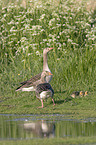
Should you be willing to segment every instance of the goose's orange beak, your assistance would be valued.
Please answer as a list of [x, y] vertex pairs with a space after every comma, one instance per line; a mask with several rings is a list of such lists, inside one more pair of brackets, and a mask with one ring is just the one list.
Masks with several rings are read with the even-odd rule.
[[53, 74], [49, 72], [49, 75], [53, 75]]

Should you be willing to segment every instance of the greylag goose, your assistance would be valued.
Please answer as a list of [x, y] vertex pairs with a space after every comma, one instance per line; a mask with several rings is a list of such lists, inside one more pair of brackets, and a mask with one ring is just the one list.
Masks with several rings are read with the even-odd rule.
[[[30, 79], [26, 81], [19, 83], [22, 85], [15, 90], [17, 91], [21, 91], [19, 90], [24, 91], [35, 91], [35, 84], [41, 83], [40, 82], [41, 78], [41, 74], [43, 73], [40, 73], [38, 74], [35, 76], [34, 76]], [[51, 72], [48, 66], [47, 59], [47, 53], [54, 48], [45, 48], [43, 51], [43, 72], [45, 71], [49, 71], [51, 74]], [[46, 76], [46, 82], [50, 82], [52, 78], [52, 76]]]
[[[41, 102], [42, 106], [38, 108], [43, 108], [43, 100], [44, 100], [50, 97], [52, 98], [53, 105], [55, 105], [53, 98], [54, 92], [54, 91], [49, 83], [43, 82], [45, 83], [40, 84], [39, 83], [36, 87], [35, 93], [36, 91], [36, 97], [41, 100]], [[46, 75], [42, 75], [41, 78], [43, 80], [45, 80], [47, 75], [45, 76]], [[53, 75], [51, 73], [48, 75]]]

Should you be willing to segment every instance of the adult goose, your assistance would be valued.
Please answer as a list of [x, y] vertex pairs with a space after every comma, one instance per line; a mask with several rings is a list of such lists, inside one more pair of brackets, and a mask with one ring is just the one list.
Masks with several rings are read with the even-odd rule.
[[43, 108], [44, 107], [43, 104], [43, 100], [44, 100], [50, 97], [52, 98], [53, 105], [55, 105], [55, 103], [53, 99], [54, 91], [49, 83], [45, 83], [37, 85], [36, 90], [36, 97], [41, 100], [41, 102], [42, 106], [38, 108]]
[[[41, 74], [43, 73], [40, 73], [38, 74], [35, 76], [34, 76], [28, 80], [20, 83], [22, 85], [15, 90], [17, 91], [21, 91], [19, 90], [24, 91], [35, 91], [35, 86], [40, 83], [41, 83]], [[43, 51], [43, 72], [45, 71], [49, 71], [51, 74], [51, 72], [48, 66], [47, 59], [47, 53], [54, 48], [45, 48]], [[52, 74], [51, 76], [46, 76], [45, 80], [46, 78], [46, 82], [50, 82], [52, 78]]]
[[[42, 106], [38, 108], [43, 108], [43, 100], [47, 99], [47, 98], [51, 97], [53, 102], [53, 105], [55, 105], [53, 98], [54, 92], [54, 91], [49, 83], [43, 82], [45, 83], [38, 84], [36, 87], [36, 91], [35, 89], [36, 95], [36, 97], [41, 100], [41, 102]], [[45, 81], [46, 80], [46, 76], [51, 75], [52, 75], [49, 71], [49, 74], [47, 71], [47, 73], [41, 76], [42, 81]]]

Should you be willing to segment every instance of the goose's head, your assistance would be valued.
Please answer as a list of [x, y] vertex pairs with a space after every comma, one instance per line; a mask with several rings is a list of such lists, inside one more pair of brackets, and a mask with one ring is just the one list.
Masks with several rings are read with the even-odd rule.
[[54, 75], [48, 71], [43, 71], [41, 76], [44, 77], [51, 75]]
[[53, 49], [53, 47], [51, 48], [46, 48], [43, 50], [43, 54], [47, 54], [49, 51]]

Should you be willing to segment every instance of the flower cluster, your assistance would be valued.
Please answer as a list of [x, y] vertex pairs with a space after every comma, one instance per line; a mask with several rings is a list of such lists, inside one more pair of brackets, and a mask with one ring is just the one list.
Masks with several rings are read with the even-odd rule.
[[12, 4], [2, 8], [1, 17], [0, 15], [1, 23], [1, 28], [0, 32], [1, 38], [1, 49], [6, 51], [2, 51], [1, 53], [5, 53], [5, 54], [9, 53], [8, 49], [12, 49], [12, 52], [14, 56], [21, 53], [28, 53], [28, 55], [32, 53], [32, 51], [35, 51], [38, 56], [40, 54], [37, 52], [42, 50], [40, 48], [50, 47], [54, 46], [60, 50], [65, 49], [67, 50], [70, 49], [74, 50], [83, 48], [85, 50], [86, 46], [91, 49], [93, 47], [95, 47], [96, 43], [95, 44], [96, 38], [96, 27], [94, 27], [94, 24], [92, 25], [93, 20], [92, 15], [92, 11], [87, 11], [83, 4], [80, 1], [79, 5], [78, 3], [73, 1], [73, 0], [64, 1], [60, 1], [59, 3], [59, 7], [52, 2], [51, 0], [44, 3], [43, 2], [39, 0], [40, 1], [29, 1], [29, 5], [28, 7], [24, 7], [20, 5], [16, 5]]

